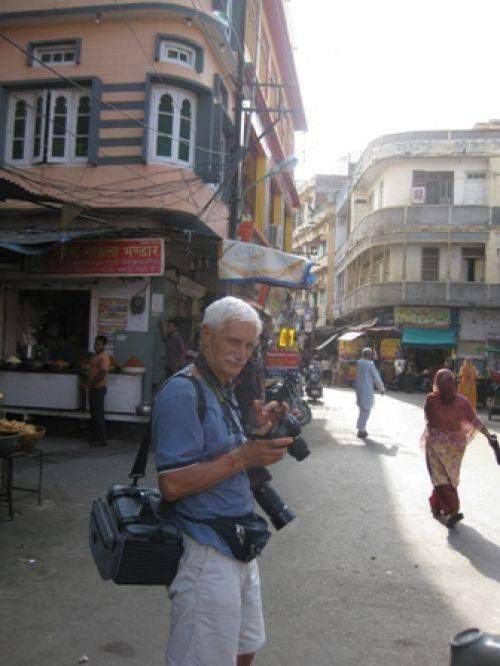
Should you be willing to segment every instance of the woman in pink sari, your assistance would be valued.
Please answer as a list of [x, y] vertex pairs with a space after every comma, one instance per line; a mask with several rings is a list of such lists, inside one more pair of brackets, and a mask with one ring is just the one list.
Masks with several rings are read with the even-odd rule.
[[427, 466], [434, 489], [429, 500], [433, 517], [445, 519], [448, 528], [454, 527], [464, 516], [459, 512], [460, 504], [457, 490], [462, 461], [467, 445], [479, 430], [491, 443], [494, 438], [479, 419], [466, 397], [457, 394], [455, 378], [449, 369], [441, 369], [436, 373], [433, 392], [427, 395], [424, 408], [427, 426], [422, 437], [422, 443], [425, 448]]

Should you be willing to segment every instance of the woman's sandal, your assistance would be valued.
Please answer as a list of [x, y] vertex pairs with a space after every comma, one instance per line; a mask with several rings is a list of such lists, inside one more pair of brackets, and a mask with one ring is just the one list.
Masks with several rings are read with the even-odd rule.
[[454, 528], [458, 522], [460, 522], [464, 517], [463, 513], [458, 513], [452, 517], [448, 519], [446, 526], [450, 529]]

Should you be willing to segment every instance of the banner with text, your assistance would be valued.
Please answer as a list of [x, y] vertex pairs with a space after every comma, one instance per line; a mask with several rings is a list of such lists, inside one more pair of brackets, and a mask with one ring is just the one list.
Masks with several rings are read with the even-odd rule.
[[30, 256], [28, 262], [28, 273], [33, 275], [52, 276], [143, 276], [162, 275], [164, 271], [164, 239], [106, 239], [97, 241], [78, 241], [64, 245], [41, 255]]

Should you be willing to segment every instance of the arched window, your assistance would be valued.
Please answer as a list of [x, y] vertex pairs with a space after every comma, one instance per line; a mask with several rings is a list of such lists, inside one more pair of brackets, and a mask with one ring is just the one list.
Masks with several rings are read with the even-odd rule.
[[75, 157], [86, 157], [88, 154], [89, 134], [90, 122], [90, 97], [86, 95], [79, 98], [77, 111], [75, 145]]
[[87, 160], [91, 147], [91, 127], [97, 123], [97, 118], [93, 118], [91, 112], [92, 106], [90, 93], [68, 89], [41, 89], [33, 91], [13, 92], [9, 95], [8, 106], [9, 123], [4, 157], [8, 161], [28, 163], [53, 162], [83, 162]]
[[157, 147], [156, 151], [158, 156], [163, 157], [170, 157], [172, 154], [172, 141], [174, 130], [174, 103], [171, 94], [163, 94], [160, 99], [158, 109], [157, 143]]
[[185, 162], [190, 162], [191, 144], [191, 104], [189, 100], [184, 99], [181, 106], [180, 113], [179, 146], [178, 144], [178, 159]]
[[152, 111], [149, 121], [151, 128], [149, 136], [149, 158], [154, 161], [162, 161], [176, 163], [184, 164], [193, 164], [196, 109], [196, 96], [186, 91], [169, 88], [157, 88], [153, 90], [151, 106]]
[[67, 126], [67, 102], [65, 97], [63, 95], [56, 97], [53, 103], [52, 126], [51, 156], [54, 158], [60, 158], [64, 159], [66, 154]]
[[21, 160], [25, 159], [26, 147], [27, 121], [27, 103], [23, 100], [18, 100], [15, 105], [14, 118], [13, 134], [12, 151], [11, 155], [13, 160]]

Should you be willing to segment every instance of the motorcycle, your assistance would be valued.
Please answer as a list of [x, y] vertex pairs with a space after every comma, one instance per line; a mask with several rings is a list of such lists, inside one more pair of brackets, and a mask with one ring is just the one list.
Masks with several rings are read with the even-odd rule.
[[299, 371], [288, 370], [283, 373], [282, 377], [266, 382], [265, 399], [267, 403], [273, 400], [287, 403], [291, 412], [298, 412], [297, 417], [302, 425], [308, 424], [312, 418], [312, 413], [310, 407], [303, 398], [302, 380]]
[[500, 374], [492, 371], [491, 376], [490, 384], [488, 388], [487, 396], [488, 419], [493, 421], [493, 416], [497, 416], [500, 415]]
[[306, 380], [305, 391], [308, 397], [315, 403], [323, 396], [323, 388], [321, 374], [321, 369], [315, 365], [311, 365], [307, 368], [305, 379]]

